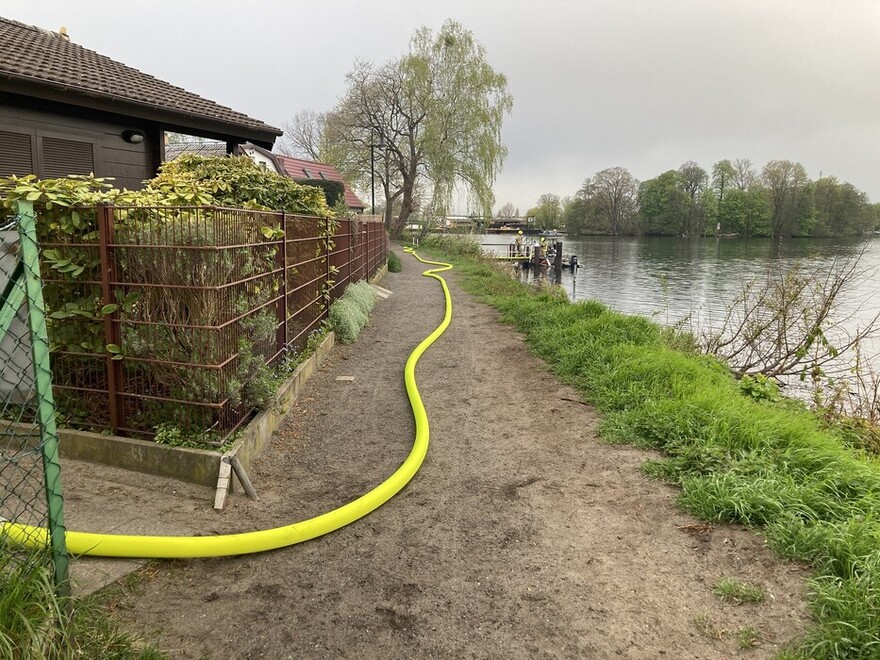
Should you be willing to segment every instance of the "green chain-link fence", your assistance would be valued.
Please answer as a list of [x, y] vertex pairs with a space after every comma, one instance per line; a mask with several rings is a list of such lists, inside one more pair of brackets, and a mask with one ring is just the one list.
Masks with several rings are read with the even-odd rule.
[[[52, 575], [58, 594], [65, 595], [68, 589], [68, 563], [64, 540], [64, 526], [54, 402], [49, 364], [49, 351], [33, 209], [30, 203], [18, 203], [13, 216], [0, 215], [0, 354], [0, 609], [5, 601], [20, 597], [17, 591], [35, 574]], [[29, 536], [32, 542], [27, 549], [20, 541]]]

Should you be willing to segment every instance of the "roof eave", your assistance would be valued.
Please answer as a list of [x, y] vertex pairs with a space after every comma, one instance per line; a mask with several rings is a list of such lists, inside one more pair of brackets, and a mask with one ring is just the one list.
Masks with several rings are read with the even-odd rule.
[[17, 76], [7, 71], [0, 71], [0, 90], [73, 106], [112, 113], [120, 116], [156, 122], [178, 130], [234, 142], [250, 142], [270, 150], [276, 138], [283, 134], [281, 129], [267, 125], [263, 128], [249, 126], [165, 107], [142, 103], [122, 97], [98, 95], [76, 87], [62, 85], [39, 79]]

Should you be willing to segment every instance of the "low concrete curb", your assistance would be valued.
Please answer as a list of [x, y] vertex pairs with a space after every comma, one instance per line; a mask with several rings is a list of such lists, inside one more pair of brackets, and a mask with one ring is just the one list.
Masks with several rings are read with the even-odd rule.
[[244, 427], [241, 436], [226, 454], [218, 451], [173, 447], [149, 441], [68, 429], [59, 429], [59, 452], [62, 458], [82, 460], [179, 480], [209, 487], [216, 487], [223, 457], [236, 455], [246, 470], [276, 428], [307, 380], [323, 363], [335, 343], [335, 335], [331, 331], [311, 356], [300, 365], [281, 387], [272, 405], [260, 413]]
[[231, 479], [228, 470], [223, 467], [222, 463], [230, 463], [233, 458], [237, 458], [242, 468], [247, 471], [253, 461], [259, 454], [265, 444], [279, 425], [307, 381], [320, 367], [335, 344], [335, 334], [331, 330], [309, 359], [298, 366], [293, 374], [280, 388], [272, 405], [267, 409], [260, 412], [245, 428], [230, 450], [220, 457], [217, 469], [214, 473], [214, 480], [210, 485], [217, 488], [214, 509], [221, 509], [225, 504], [224, 486], [231, 490], [235, 480]]

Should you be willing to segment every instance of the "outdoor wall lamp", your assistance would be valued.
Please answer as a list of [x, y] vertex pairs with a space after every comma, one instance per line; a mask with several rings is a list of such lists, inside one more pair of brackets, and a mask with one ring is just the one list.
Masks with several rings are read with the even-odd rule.
[[123, 140], [129, 143], [136, 144], [140, 144], [145, 140], [145, 136], [142, 132], [133, 130], [125, 130], [122, 134]]

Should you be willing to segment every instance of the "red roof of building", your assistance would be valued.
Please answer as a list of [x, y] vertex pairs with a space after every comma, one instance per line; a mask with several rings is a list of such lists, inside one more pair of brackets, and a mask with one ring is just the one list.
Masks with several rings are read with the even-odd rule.
[[308, 179], [322, 179], [342, 182], [345, 190], [344, 197], [345, 204], [349, 209], [366, 209], [365, 203], [361, 201], [332, 165], [294, 158], [277, 154], [273, 154], [277, 162], [291, 178], [297, 181], [302, 181]]

